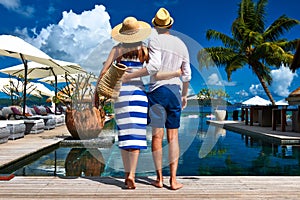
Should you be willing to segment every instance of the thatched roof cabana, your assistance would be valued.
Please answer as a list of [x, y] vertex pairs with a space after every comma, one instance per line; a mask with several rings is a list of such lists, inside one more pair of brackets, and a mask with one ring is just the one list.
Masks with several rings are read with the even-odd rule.
[[290, 93], [288, 97], [285, 99], [288, 101], [289, 105], [300, 105], [300, 87], [294, 90], [294, 91]]

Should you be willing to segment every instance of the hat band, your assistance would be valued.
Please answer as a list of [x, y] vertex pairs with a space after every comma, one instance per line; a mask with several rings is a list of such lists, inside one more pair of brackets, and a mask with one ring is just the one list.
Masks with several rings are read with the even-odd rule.
[[170, 20], [170, 22], [166, 25], [161, 25], [157, 24], [155, 20], [153, 22], [155, 26], [159, 26], [164, 27], [170, 26], [172, 24], [172, 20]]
[[134, 29], [129, 29], [125, 30], [127, 29], [124, 30], [124, 27], [122, 27], [119, 32], [121, 34], [127, 35], [131, 35], [136, 34], [139, 30], [139, 28], [137, 27]]

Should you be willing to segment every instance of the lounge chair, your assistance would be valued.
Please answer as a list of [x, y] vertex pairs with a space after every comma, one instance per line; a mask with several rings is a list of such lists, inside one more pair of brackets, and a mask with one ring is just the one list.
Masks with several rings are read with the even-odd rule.
[[38, 110], [39, 108], [40, 112], [47, 113], [47, 116], [51, 116], [54, 120], [55, 118], [56, 126], [60, 126], [64, 124], [65, 124], [65, 114], [54, 114], [54, 112], [47, 106], [38, 106]]
[[55, 120], [52, 119], [52, 118], [45, 115], [38, 113], [38, 115], [35, 111], [35, 108], [34, 110], [30, 109], [27, 108], [27, 111], [31, 111], [32, 112], [28, 112], [23, 115], [18, 107], [13, 107], [12, 105], [11, 110], [13, 111], [15, 119], [16, 118], [27, 120], [27, 123], [29, 123], [28, 120], [36, 120], [43, 119], [44, 123], [44, 129], [47, 130], [55, 128]]
[[47, 110], [39, 109], [41, 108], [37, 106], [33, 106], [35, 107], [31, 108], [31, 113], [32, 111], [33, 116], [35, 116], [39, 117], [44, 120], [45, 126], [45, 130], [54, 129], [56, 126], [56, 119], [53, 117], [48, 115], [46, 111]]
[[0, 121], [0, 144], [5, 143], [7, 142], [10, 135], [10, 133], [9, 129], [8, 129], [6, 124], [5, 123], [1, 123]]
[[[17, 121], [22, 120], [19, 122], [24, 122], [25, 126], [25, 134], [35, 133], [33, 134], [35, 134], [43, 132], [44, 130], [45, 125], [44, 124], [44, 120], [40, 118], [32, 116], [23, 116], [21, 112], [17, 106], [13, 106], [12, 105], [13, 109], [10, 108], [12, 107], [6, 107], [2, 108], [2, 115], [5, 119], [10, 120], [12, 116], [14, 117], [15, 121]], [[18, 108], [16, 109], [18, 110], [14, 109], [14, 108]], [[13, 112], [14, 110], [15, 112], [15, 113]], [[12, 121], [14, 121], [13, 119]]]

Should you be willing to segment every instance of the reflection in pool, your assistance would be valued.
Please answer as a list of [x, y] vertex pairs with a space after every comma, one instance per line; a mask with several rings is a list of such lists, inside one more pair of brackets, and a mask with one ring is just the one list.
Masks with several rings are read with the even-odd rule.
[[[293, 146], [274, 144], [252, 138], [243, 134], [225, 130], [214, 126], [208, 126], [205, 122], [194, 117], [186, 116], [182, 118], [182, 127], [180, 131], [180, 136], [181, 156], [179, 160], [178, 173], [179, 176], [218, 175], [300, 175], [300, 150], [299, 146]], [[120, 151], [115, 143], [111, 148], [80, 148], [60, 147], [49, 153], [42, 156], [37, 160], [28, 165], [21, 167], [15, 171], [15, 175], [23, 175], [34, 176], [32, 175], [59, 176], [123, 176], [123, 168]], [[137, 172], [137, 176], [142, 176], [155, 175], [151, 154], [150, 145], [147, 150], [141, 152]], [[169, 175], [167, 153], [164, 157], [166, 158], [163, 171], [164, 175]], [[148, 138], [150, 144], [151, 134]]]

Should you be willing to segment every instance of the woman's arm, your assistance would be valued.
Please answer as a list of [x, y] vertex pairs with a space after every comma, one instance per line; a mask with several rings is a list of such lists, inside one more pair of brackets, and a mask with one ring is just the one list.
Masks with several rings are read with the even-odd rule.
[[98, 108], [99, 106], [99, 95], [97, 91], [97, 88], [100, 81], [103, 76], [107, 71], [117, 56], [116, 52], [116, 47], [114, 47], [110, 52], [110, 53], [107, 59], [103, 64], [103, 67], [101, 71], [96, 84], [96, 88], [94, 94], [94, 106]]

